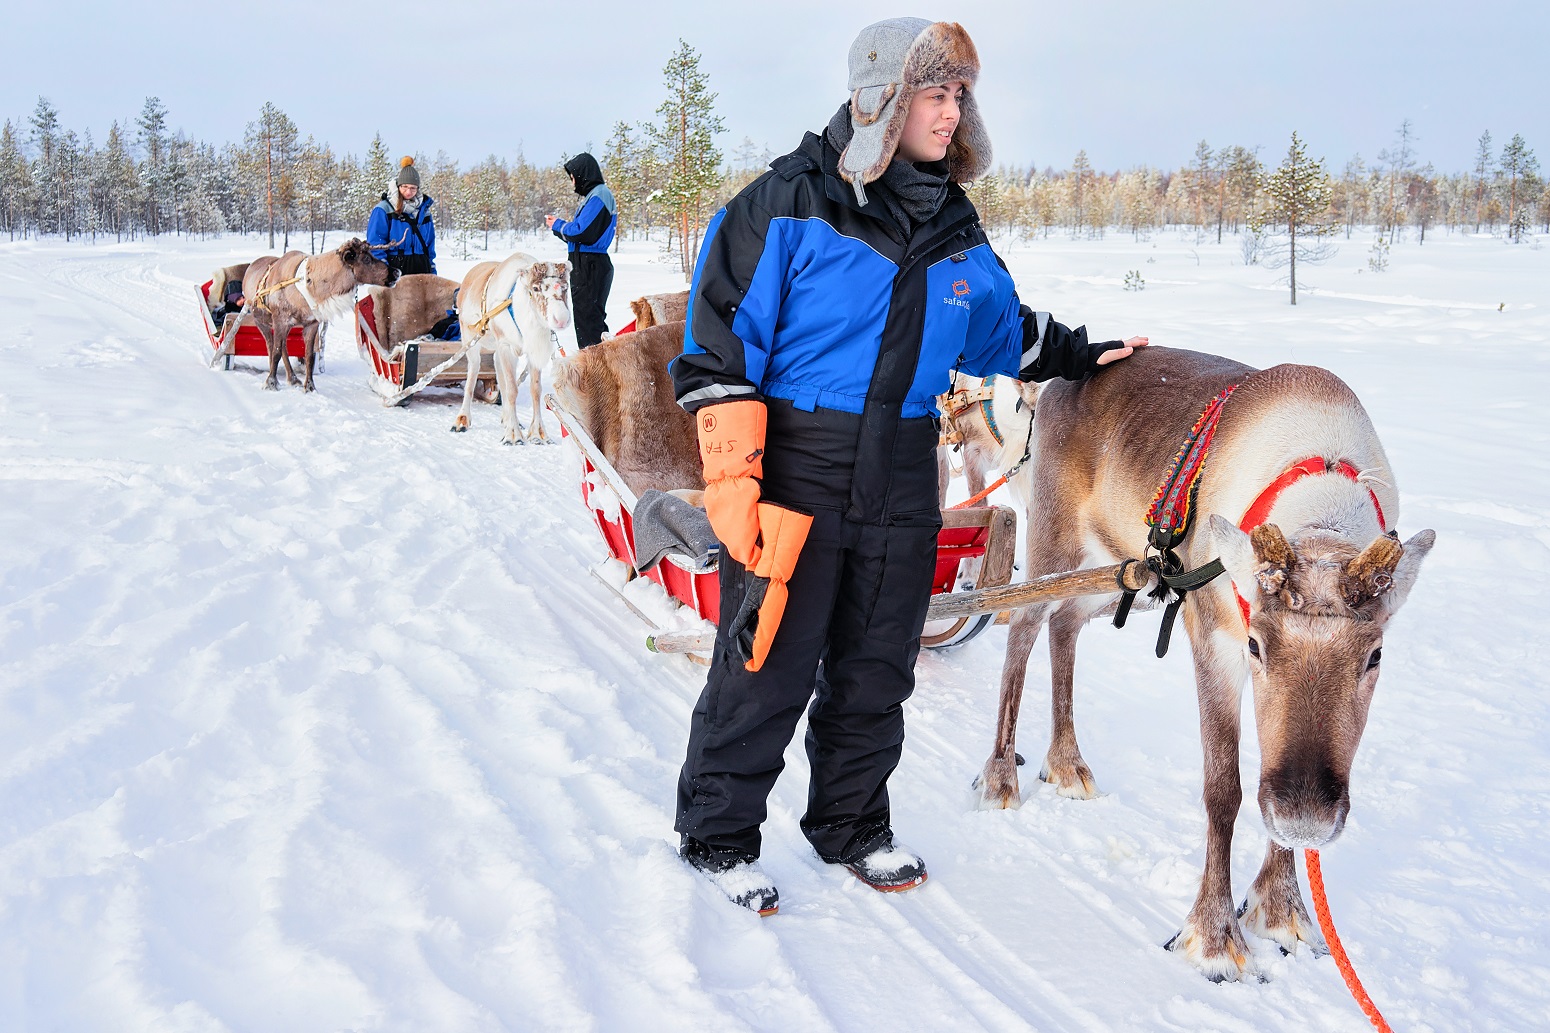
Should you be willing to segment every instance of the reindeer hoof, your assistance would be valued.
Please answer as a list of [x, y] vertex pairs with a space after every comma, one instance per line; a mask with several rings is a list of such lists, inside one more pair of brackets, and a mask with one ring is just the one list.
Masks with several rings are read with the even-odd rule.
[[274, 379], [267, 379], [262, 386], [262, 390], [269, 391], [278, 391], [278, 382]]
[[978, 808], [982, 810], [1013, 809], [1020, 807], [1021, 803], [1015, 760], [1009, 761], [1005, 758], [993, 756], [986, 764], [980, 775], [973, 781], [973, 787], [978, 793]]
[[1090, 800], [1100, 795], [1093, 774], [1085, 762], [1078, 757], [1074, 762], [1053, 762], [1047, 758], [1040, 772], [1040, 779], [1056, 786], [1057, 795], [1070, 799]]
[[1274, 942], [1283, 956], [1295, 955], [1300, 945], [1305, 945], [1315, 957], [1329, 956], [1330, 951], [1320, 931], [1310, 918], [1302, 902], [1299, 890], [1293, 889], [1295, 896], [1290, 899], [1276, 900], [1262, 897], [1256, 887], [1252, 887], [1236, 913], [1245, 928], [1259, 937]]
[[465, 433], [469, 428], [465, 425], [455, 423], [450, 429], [453, 433]]
[[315, 391], [315, 386], [309, 382], [302, 385], [302, 389], [304, 393], [310, 393]]
[[1215, 930], [1213, 935], [1207, 936], [1190, 921], [1163, 945], [1164, 949], [1179, 954], [1211, 982], [1243, 981], [1266, 982], [1265, 978], [1254, 966], [1252, 956], [1235, 919], [1230, 919], [1225, 925]]

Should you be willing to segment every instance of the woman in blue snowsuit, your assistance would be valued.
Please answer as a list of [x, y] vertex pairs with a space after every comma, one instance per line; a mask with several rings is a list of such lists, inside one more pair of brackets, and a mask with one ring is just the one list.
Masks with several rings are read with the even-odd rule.
[[420, 177], [411, 157], [401, 158], [401, 167], [369, 214], [366, 242], [375, 248], [383, 248], [377, 252], [388, 265], [403, 274], [435, 273], [435, 229], [431, 212], [435, 200], [420, 193]]
[[696, 417], [707, 484], [705, 509], [722, 544], [720, 621], [708, 682], [692, 714], [688, 752], [678, 783], [676, 827], [685, 859], [742, 906], [773, 914], [779, 894], [757, 866], [767, 796], [783, 766], [782, 755], [809, 700], [806, 745], [812, 776], [802, 830], [822, 861], [840, 864], [877, 890], [906, 890], [926, 880], [925, 863], [894, 840], [886, 783], [903, 751], [903, 704], [910, 694], [935, 564], [939, 511], [934, 397], [948, 389], [950, 372], [1078, 380], [1146, 343], [1146, 338], [1095, 343], [1021, 302], [960, 184], [988, 171], [991, 148], [971, 93], [979, 66], [973, 42], [958, 24], [901, 18], [870, 25], [850, 48], [850, 99], [820, 136], [812, 133], [712, 218], [694, 272], [683, 353], [671, 366], [678, 401]]

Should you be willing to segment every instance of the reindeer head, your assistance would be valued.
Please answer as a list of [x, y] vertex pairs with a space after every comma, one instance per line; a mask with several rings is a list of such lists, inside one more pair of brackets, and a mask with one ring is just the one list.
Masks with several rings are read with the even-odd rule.
[[359, 238], [352, 238], [336, 250], [341, 261], [354, 278], [357, 284], [391, 287], [399, 278], [399, 272], [377, 257], [369, 245]]
[[1276, 525], [1265, 524], [1247, 535], [1224, 517], [1211, 516], [1211, 533], [1233, 585], [1250, 608], [1245, 650], [1253, 684], [1255, 718], [1261, 749], [1259, 802], [1265, 826], [1272, 838], [1287, 848], [1317, 848], [1339, 836], [1349, 810], [1349, 777], [1380, 671], [1383, 632], [1390, 617], [1403, 604], [1436, 537], [1426, 529], [1402, 545], [1395, 538], [1382, 534], [1361, 551], [1334, 532], [1311, 530], [1290, 542]]
[[568, 288], [568, 277], [571, 267], [568, 262], [540, 262], [532, 264], [525, 273], [525, 287], [531, 298], [534, 310], [541, 315], [547, 328], [556, 332], [566, 329], [571, 324], [571, 312]]

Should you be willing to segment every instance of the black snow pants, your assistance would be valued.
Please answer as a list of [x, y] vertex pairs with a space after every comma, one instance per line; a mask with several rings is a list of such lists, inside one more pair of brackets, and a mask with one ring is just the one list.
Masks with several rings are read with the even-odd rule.
[[930, 418], [902, 422], [884, 515], [876, 521], [858, 522], [848, 504], [857, 418], [844, 413], [805, 413], [772, 399], [763, 480], [763, 497], [814, 514], [814, 522], [789, 584], [790, 598], [769, 655], [760, 672], [750, 674], [728, 651], [724, 630], [743, 598], [745, 570], [725, 556], [720, 566], [721, 618], [708, 681], [692, 714], [688, 749], [677, 790], [677, 832], [713, 845], [759, 854], [768, 796], [784, 765], [783, 754], [807, 706], [806, 748], [811, 770], [807, 810], [800, 825], [819, 856], [830, 862], [852, 860], [891, 825], [887, 781], [900, 760], [904, 735], [902, 707], [914, 688], [914, 670], [934, 572], [940, 515], [937, 503], [936, 426]]
[[606, 305], [613, 278], [613, 268], [610, 256], [604, 253], [573, 251], [567, 256], [573, 267], [571, 275], [571, 294], [578, 347], [584, 348], [599, 343], [607, 330], [606, 317]]

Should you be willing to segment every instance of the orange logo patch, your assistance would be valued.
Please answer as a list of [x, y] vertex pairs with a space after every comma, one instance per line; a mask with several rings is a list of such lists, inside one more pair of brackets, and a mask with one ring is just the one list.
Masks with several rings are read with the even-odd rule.
[[970, 287], [967, 280], [961, 279], [956, 281], [952, 284], [952, 288], [954, 295], [960, 297], [970, 294]]

